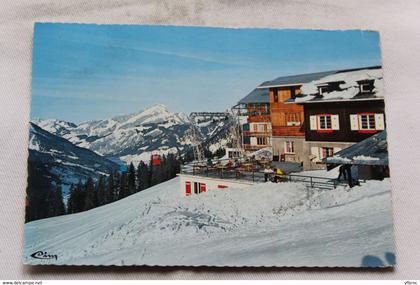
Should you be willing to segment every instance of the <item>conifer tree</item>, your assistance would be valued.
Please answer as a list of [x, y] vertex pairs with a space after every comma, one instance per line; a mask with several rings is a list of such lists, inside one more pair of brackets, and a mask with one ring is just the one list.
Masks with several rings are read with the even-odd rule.
[[80, 212], [84, 210], [85, 199], [85, 195], [86, 193], [84, 187], [85, 189], [85, 187], [80, 180], [77, 185], [73, 185], [71, 189], [69, 201], [69, 213], [76, 213]]
[[128, 176], [126, 172], [125, 172], [121, 174], [120, 183], [118, 199], [121, 199], [127, 197], [129, 194], [128, 180]]
[[128, 182], [128, 195], [134, 194], [135, 193], [137, 188], [136, 185], [136, 171], [134, 166], [132, 162], [131, 162], [129, 166], [128, 173], [128, 178], [127, 176]]
[[149, 181], [149, 169], [147, 165], [142, 161], [140, 161], [140, 162], [137, 169], [137, 175], [138, 187], [138, 191], [141, 191], [148, 188], [150, 186]]
[[101, 175], [98, 181], [96, 195], [97, 193], [97, 205], [100, 206], [107, 204], [107, 194], [106, 189], [105, 180], [104, 176]]
[[97, 202], [95, 190], [95, 186], [92, 178], [90, 177], [89, 177], [86, 183], [85, 187], [86, 191], [85, 189], [86, 194], [85, 195], [84, 206], [83, 210], [89, 210], [95, 207], [96, 207], [97, 203], [95, 202]]
[[115, 193], [114, 176], [116, 174], [112, 173], [108, 176], [107, 186], [106, 195], [106, 203], [111, 203], [115, 201]]
[[58, 186], [54, 188], [52, 192], [52, 197], [50, 206], [51, 210], [51, 214], [50, 217], [60, 216], [65, 214], [66, 213], [66, 209], [64, 205], [63, 198], [63, 194], [61, 188], [61, 186]]
[[53, 188], [51, 184], [50, 178], [46, 175], [48, 171], [43, 164], [30, 161], [28, 164], [28, 176], [27, 197], [27, 202], [25, 218], [26, 222], [49, 217], [51, 213], [51, 206], [49, 203], [52, 199], [52, 194]]
[[74, 213], [72, 197], [72, 194], [74, 191], [75, 186], [72, 184], [71, 183], [69, 190], [70, 191], [69, 194], [70, 194], [67, 202], [67, 213], [69, 214]]
[[151, 163], [149, 167], [150, 171], [150, 186], [153, 186], [161, 182], [162, 180], [162, 163], [159, 165], [153, 165]]
[[114, 201], [118, 200], [120, 196], [121, 182], [121, 176], [122, 176], [120, 172], [116, 171], [114, 177]]

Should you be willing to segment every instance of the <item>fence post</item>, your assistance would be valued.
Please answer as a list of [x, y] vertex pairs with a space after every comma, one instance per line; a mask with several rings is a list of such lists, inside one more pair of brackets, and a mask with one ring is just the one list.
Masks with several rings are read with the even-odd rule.
[[254, 170], [252, 170], [252, 176], [253, 182], [255, 182], [254, 177]]

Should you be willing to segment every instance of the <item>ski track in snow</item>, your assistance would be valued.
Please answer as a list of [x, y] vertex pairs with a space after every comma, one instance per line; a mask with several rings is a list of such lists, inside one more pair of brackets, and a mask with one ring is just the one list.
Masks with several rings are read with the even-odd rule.
[[[385, 252], [394, 252], [392, 226], [390, 180], [368, 182], [360, 187], [348, 188], [341, 187], [333, 191], [314, 191], [308, 200], [305, 186], [297, 183], [267, 184], [254, 185], [246, 189], [213, 190], [202, 194], [186, 197], [180, 192], [179, 177], [116, 202], [85, 212], [31, 222], [25, 225], [25, 240], [24, 259], [25, 263], [89, 265], [134, 265], [194, 265], [239, 266], [243, 265], [260, 266], [360, 266], [364, 256], [373, 255], [383, 259]], [[39, 250], [58, 255], [58, 260], [41, 260], [30, 258], [31, 254]]]

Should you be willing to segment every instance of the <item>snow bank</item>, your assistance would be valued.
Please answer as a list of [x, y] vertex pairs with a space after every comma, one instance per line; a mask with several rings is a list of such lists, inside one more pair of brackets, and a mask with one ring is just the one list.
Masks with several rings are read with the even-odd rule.
[[[239, 265], [326, 266], [359, 266], [365, 254], [381, 256], [386, 252], [393, 252], [392, 225], [390, 206], [390, 180], [372, 181], [362, 186], [350, 189], [341, 187], [333, 191], [308, 191], [304, 185], [296, 183], [262, 184], [243, 189], [216, 190], [188, 197], [180, 195], [179, 177], [169, 181], [111, 204], [81, 213], [31, 222], [25, 225], [25, 238], [24, 261], [29, 264], [41, 263], [48, 264], [104, 264], [129, 265], [133, 264], [164, 265]], [[57, 260], [39, 260], [31, 258], [31, 254], [39, 249], [58, 256]]]
[[272, 147], [266, 147], [249, 154], [250, 157], [254, 156], [257, 159], [267, 158], [271, 158], [273, 154], [272, 151]]
[[329, 163], [344, 164], [364, 164], [368, 165], [375, 161], [379, 162], [380, 161], [380, 157], [374, 157], [362, 155], [356, 156], [351, 159], [351, 158], [346, 157], [342, 157], [338, 154], [327, 158], [327, 162]]

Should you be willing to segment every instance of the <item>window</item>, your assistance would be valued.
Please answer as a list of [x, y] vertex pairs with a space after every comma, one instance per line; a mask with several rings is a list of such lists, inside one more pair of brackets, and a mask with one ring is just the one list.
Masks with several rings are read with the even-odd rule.
[[328, 86], [326, 85], [322, 85], [324, 86], [318, 86], [319, 95], [323, 95], [323, 94], [328, 92], [329, 90], [328, 91]]
[[310, 115], [309, 117], [310, 125], [309, 123], [310, 130], [314, 130], [320, 132], [331, 132], [340, 130], [340, 122], [339, 115], [337, 114], [319, 114], [317, 115]]
[[261, 107], [263, 108], [263, 113], [267, 113], [268, 111], [268, 106], [269, 105], [265, 104]]
[[373, 114], [363, 114], [361, 115], [360, 116], [360, 124], [361, 130], [375, 130], [375, 115]]
[[185, 184], [185, 192], [186, 196], [192, 195], [191, 194], [191, 183], [190, 181], [186, 181]]
[[228, 153], [228, 157], [231, 158], [236, 158], [240, 157], [240, 152], [238, 151], [229, 151]]
[[278, 95], [277, 91], [274, 91], [274, 102], [277, 103], [278, 103]]
[[254, 123], [252, 126], [253, 133], [254, 132], [260, 132], [260, 133], [264, 132], [268, 132], [268, 125], [264, 123]]
[[287, 127], [288, 126], [299, 126], [300, 124], [299, 114], [297, 113], [288, 113], [290, 114], [286, 114]]
[[319, 124], [318, 126], [320, 130], [330, 130], [332, 129], [331, 120], [331, 115], [321, 115], [317, 118], [319, 118]]
[[296, 98], [296, 89], [297, 88], [293, 87], [290, 89], [291, 93], [291, 98], [294, 99]]
[[322, 159], [333, 156], [334, 153], [334, 149], [331, 147], [322, 147], [322, 157], [321, 157]]
[[294, 152], [294, 142], [292, 141], [286, 141], [285, 144], [285, 153], [289, 154], [293, 154]]
[[371, 91], [371, 87], [370, 84], [363, 83], [365, 84], [360, 84], [360, 92], [363, 93], [368, 93]]
[[199, 194], [205, 192], [206, 192], [206, 184], [204, 183], [194, 182], [194, 194]]
[[358, 81], [360, 92], [361, 93], [371, 93], [374, 88], [374, 80], [364, 80], [362, 81]]
[[361, 133], [374, 133], [379, 130], [383, 130], [385, 129], [385, 125], [384, 114], [382, 113], [361, 113], [357, 114], [351, 114], [350, 117], [350, 126], [352, 131], [357, 131]]
[[268, 132], [268, 125], [266, 124], [264, 124], [263, 127], [264, 132]]
[[267, 143], [267, 138], [265, 137], [257, 137], [257, 145], [266, 145]]

